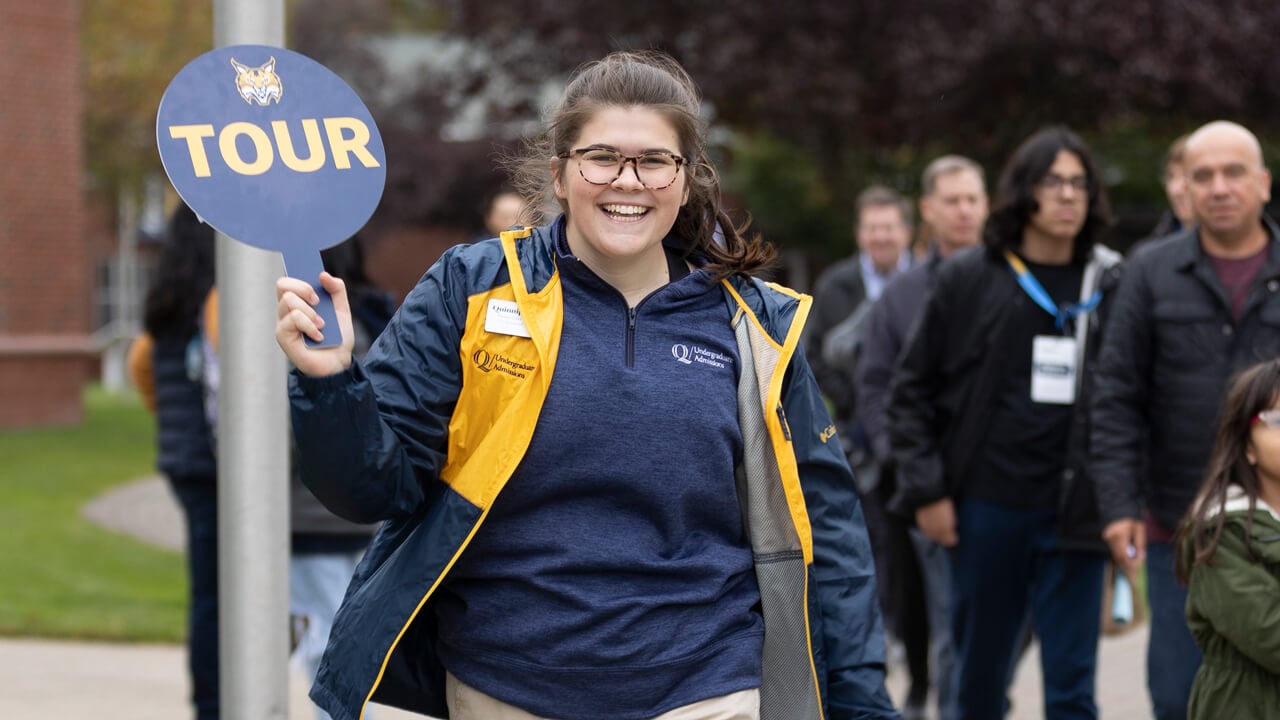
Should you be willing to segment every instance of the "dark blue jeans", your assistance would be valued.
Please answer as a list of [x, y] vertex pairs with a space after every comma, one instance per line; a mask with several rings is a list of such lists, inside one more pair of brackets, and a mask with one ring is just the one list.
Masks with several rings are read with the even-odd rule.
[[184, 512], [187, 529], [187, 554], [190, 602], [188, 621], [188, 643], [189, 667], [196, 720], [219, 720], [218, 588], [217, 507], [216, 481], [212, 478], [170, 478], [170, 485]]
[[1185, 720], [1191, 688], [1202, 657], [1186, 622], [1185, 609], [1188, 590], [1177, 582], [1174, 567], [1175, 549], [1173, 543], [1149, 543], [1147, 549], [1147, 588], [1151, 619], [1147, 660], [1148, 686], [1156, 720]]
[[965, 498], [957, 503], [958, 544], [950, 552], [952, 567], [952, 625], [957, 664], [956, 703], [960, 720], [991, 720], [1005, 717], [1007, 710], [1006, 692], [1029, 610], [1041, 648], [1045, 717], [1049, 720], [1093, 720], [1098, 716], [1094, 695], [1105, 554], [1098, 552], [1067, 551], [1060, 548], [1056, 510], [1020, 510]]

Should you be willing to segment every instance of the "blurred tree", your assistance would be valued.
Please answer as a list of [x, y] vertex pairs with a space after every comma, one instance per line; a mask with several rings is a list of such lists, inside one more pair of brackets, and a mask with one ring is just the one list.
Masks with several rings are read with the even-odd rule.
[[[1096, 144], [1117, 201], [1123, 204], [1161, 204], [1158, 161], [1170, 139], [1207, 120], [1228, 116], [1259, 131], [1268, 149], [1278, 137], [1267, 130], [1280, 102], [1280, 57], [1264, 51], [1280, 31], [1274, 0], [1077, 0], [809, 0], [797, 2], [691, 0], [642, 3], [528, 0], [289, 0], [290, 46], [330, 66], [356, 89], [374, 113], [391, 153], [384, 213], [400, 219], [461, 224], [473, 217], [480, 199], [502, 178], [494, 159], [511, 149], [544, 108], [546, 84], [556, 84], [576, 65], [614, 49], [655, 47], [668, 51], [688, 67], [704, 91], [728, 158], [773, 158], [774, 172], [726, 170], [733, 183], [766, 183], [735, 188], [775, 237], [814, 248], [845, 248], [853, 195], [872, 180], [914, 192], [920, 167], [938, 152], [965, 152], [994, 173], [1017, 142], [1043, 123], [1066, 122]], [[90, 169], [99, 185], [135, 180], [143, 169], [156, 168], [153, 119], [160, 93], [181, 65], [210, 46], [210, 0], [98, 0], [83, 4]], [[765, 210], [761, 192], [781, 193], [777, 177], [791, 177], [786, 165], [826, 186], [816, 201], [808, 179], [793, 193], [805, 201]], [[425, 32], [441, 38], [435, 65], [393, 67], [397, 53]], [[808, 210], [842, 218], [835, 238], [822, 238]], [[788, 151], [758, 156], [742, 144], [781, 142]]]
[[972, 155], [994, 172], [1017, 142], [1043, 123], [1066, 123], [1107, 148], [1127, 151], [1104, 157], [1110, 182], [1126, 185], [1121, 198], [1159, 202], [1158, 159], [1172, 137], [1215, 117], [1231, 117], [1262, 131], [1280, 107], [1280, 58], [1259, 50], [1280, 34], [1280, 16], [1272, 0], [1133, 0], [1129, 2], [1032, 0], [812, 0], [789, 3], [741, 0], [730, 7], [708, 0], [644, 4], [524, 0], [478, 3], [437, 0], [433, 5], [448, 13], [448, 29], [478, 41], [503, 68], [529, 81], [561, 74], [578, 63], [618, 48], [660, 47], [680, 59], [700, 83], [719, 122], [745, 132], [765, 131], [805, 154], [829, 185], [831, 202], [841, 203], [872, 178], [900, 186], [935, 152], [950, 151]]
[[725, 185], [736, 190], [736, 200], [749, 212], [752, 220], [751, 230], [760, 232], [775, 241], [797, 246], [815, 245], [804, 238], [830, 240], [843, 237], [847, 242], [835, 243], [823, 248], [830, 251], [828, 260], [847, 255], [853, 247], [851, 228], [843, 213], [849, 203], [844, 198], [832, 197], [831, 191], [811, 157], [779, 138], [760, 131], [754, 135], [738, 134], [728, 145], [729, 161], [716, 164], [729, 167], [722, 179]]
[[97, 0], [80, 4], [82, 36], [83, 84], [85, 95], [85, 138], [88, 169], [92, 188], [111, 203], [123, 192], [140, 192], [145, 175], [162, 169], [156, 147], [155, 121], [159, 102], [171, 79], [191, 60], [212, 47], [212, 2], [208, 0]]
[[[324, 64], [349, 83], [370, 109], [388, 152], [387, 184], [375, 221], [380, 223], [443, 226], [472, 231], [480, 231], [484, 200], [506, 179], [498, 160], [512, 149], [520, 137], [500, 130], [502, 121], [512, 114], [490, 109], [481, 120], [465, 120], [466, 110], [492, 86], [492, 66], [466, 54], [456, 43], [436, 35], [448, 13], [430, 3], [400, 0], [298, 0], [290, 20], [292, 48]], [[458, 56], [445, 71], [436, 66], [441, 55]]]

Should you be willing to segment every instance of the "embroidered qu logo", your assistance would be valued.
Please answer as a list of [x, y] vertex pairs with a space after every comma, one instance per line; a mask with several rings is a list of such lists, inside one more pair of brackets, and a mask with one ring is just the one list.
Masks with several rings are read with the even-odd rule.
[[484, 373], [495, 372], [519, 379], [524, 379], [536, 369], [536, 365], [524, 362], [500, 353], [496, 354], [483, 348], [479, 348], [473, 353], [471, 358], [477, 369]]
[[672, 344], [671, 351], [672, 357], [681, 364], [688, 365], [698, 364], [723, 369], [730, 367], [733, 361], [728, 355], [697, 345], [689, 345], [682, 343]]
[[236, 72], [236, 77], [235, 81], [238, 92], [247, 103], [251, 104], [255, 103], [260, 106], [267, 106], [273, 101], [279, 104], [283, 91], [281, 78], [275, 73], [275, 65], [276, 61], [274, 56], [262, 65], [257, 67], [251, 67], [238, 62], [233, 58], [229, 59]]

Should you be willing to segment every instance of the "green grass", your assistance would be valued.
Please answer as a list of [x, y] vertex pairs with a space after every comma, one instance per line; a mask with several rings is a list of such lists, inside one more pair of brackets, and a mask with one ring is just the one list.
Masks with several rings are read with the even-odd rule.
[[80, 427], [0, 432], [0, 593], [0, 635], [88, 639], [140, 642], [175, 642], [183, 638], [186, 606], [185, 564], [180, 553], [159, 549], [92, 524], [81, 515], [82, 506], [108, 489], [153, 472], [154, 452], [154, 422], [135, 396], [116, 396], [95, 388], [86, 393], [86, 420]]

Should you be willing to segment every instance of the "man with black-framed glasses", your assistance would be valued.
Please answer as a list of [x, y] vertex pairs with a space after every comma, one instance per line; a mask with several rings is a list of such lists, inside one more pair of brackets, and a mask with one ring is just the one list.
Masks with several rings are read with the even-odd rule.
[[1087, 145], [1070, 129], [1049, 126], [1026, 139], [1005, 166], [983, 236], [984, 247], [961, 251], [938, 268], [932, 291], [902, 351], [892, 379], [888, 412], [889, 438], [899, 486], [890, 508], [913, 517], [923, 534], [947, 548], [952, 576], [951, 627], [956, 656], [956, 716], [961, 720], [988, 720], [1005, 716], [1007, 686], [1029, 612], [1041, 649], [1046, 717], [1055, 720], [1096, 719], [1094, 692], [1105, 555], [1091, 486], [1085, 474], [1087, 451], [1086, 397], [1103, 323], [1104, 300], [1121, 256], [1097, 243], [1110, 218], [1109, 202]]

